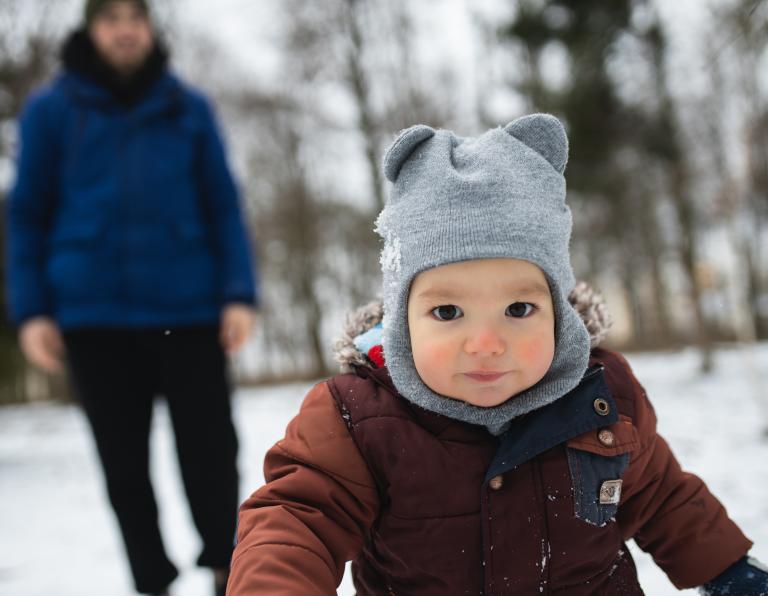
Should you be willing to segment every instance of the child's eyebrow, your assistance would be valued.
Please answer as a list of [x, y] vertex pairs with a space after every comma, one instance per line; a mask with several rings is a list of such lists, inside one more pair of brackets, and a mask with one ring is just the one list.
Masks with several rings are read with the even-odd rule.
[[417, 300], [418, 299], [434, 300], [439, 299], [454, 300], [460, 298], [462, 294], [449, 288], [427, 288], [416, 295]]
[[[521, 284], [511, 284], [505, 287], [505, 291], [512, 295], [521, 295], [525, 296], [538, 295], [549, 296], [550, 291], [548, 286], [537, 281], [532, 281]], [[457, 300], [463, 297], [465, 293], [446, 287], [432, 287], [419, 292], [416, 296], [417, 299], [428, 300]]]
[[546, 285], [536, 281], [533, 281], [528, 283], [517, 285], [514, 284], [507, 287], [508, 291], [512, 293], [528, 295], [550, 295], [550, 288]]

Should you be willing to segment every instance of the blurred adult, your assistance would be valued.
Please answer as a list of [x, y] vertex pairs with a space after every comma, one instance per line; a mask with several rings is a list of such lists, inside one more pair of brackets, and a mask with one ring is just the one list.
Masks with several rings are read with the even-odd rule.
[[167, 53], [155, 34], [147, 2], [140, 0], [87, 0], [83, 25], [63, 45], [63, 70], [51, 83], [28, 99], [21, 120], [21, 151], [9, 208], [9, 302], [14, 320], [20, 325], [20, 346], [30, 362], [51, 373], [68, 368], [93, 433], [110, 500], [120, 527], [137, 591], [165, 595], [178, 572], [166, 553], [158, 524], [158, 513], [149, 474], [149, 433], [154, 397], [165, 396], [174, 430], [179, 463], [192, 516], [203, 543], [198, 565], [213, 568], [217, 594], [223, 594], [233, 545], [238, 501], [237, 440], [231, 416], [225, 354], [241, 347], [254, 325], [256, 293], [249, 245], [237, 194], [208, 101], [169, 72]]

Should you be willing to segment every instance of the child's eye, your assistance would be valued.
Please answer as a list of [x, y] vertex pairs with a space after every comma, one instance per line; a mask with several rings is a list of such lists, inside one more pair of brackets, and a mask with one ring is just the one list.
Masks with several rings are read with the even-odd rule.
[[459, 307], [454, 305], [442, 305], [435, 308], [431, 311], [432, 315], [437, 319], [443, 321], [455, 320], [463, 315], [463, 313]]
[[512, 304], [507, 307], [505, 312], [506, 316], [517, 318], [524, 318], [530, 315], [534, 311], [535, 307], [533, 304], [525, 302], [517, 302]]

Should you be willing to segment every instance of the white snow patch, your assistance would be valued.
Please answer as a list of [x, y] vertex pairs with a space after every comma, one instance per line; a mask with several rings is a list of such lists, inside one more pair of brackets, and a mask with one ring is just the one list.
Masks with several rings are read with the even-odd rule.
[[[134, 594], [115, 525], [107, 503], [85, 421], [77, 408], [65, 405], [39, 404], [0, 408], [0, 593], [18, 596], [103, 596], [128, 596]], [[697, 373], [698, 357], [693, 349], [675, 353], [633, 355], [628, 358], [653, 402], [659, 418], [659, 432], [668, 440], [684, 467], [702, 477], [727, 508], [729, 514], [755, 543], [751, 555], [768, 562], [768, 454], [768, 442], [762, 435], [766, 419], [752, 394], [740, 350], [728, 349], [716, 353], [716, 371], [706, 378]], [[183, 574], [173, 587], [176, 593], [186, 596], [209, 596], [211, 576], [193, 565], [200, 543], [193, 529], [178, 474], [167, 411], [159, 405], [152, 429], [152, 469], [168, 550]], [[262, 484], [263, 453], [284, 434], [286, 424], [297, 412], [308, 383], [238, 391], [233, 406], [241, 441], [242, 498]], [[655, 596], [680, 595], [650, 558], [630, 543], [644, 591]], [[761, 344], [755, 358], [763, 375], [768, 375], [768, 344]], [[342, 596], [355, 594], [348, 574], [338, 592]], [[681, 593], [695, 595], [693, 589]]]
[[386, 240], [380, 256], [380, 263], [383, 269], [388, 271], [399, 272], [401, 267], [401, 250], [399, 238], [393, 235], [389, 235]]

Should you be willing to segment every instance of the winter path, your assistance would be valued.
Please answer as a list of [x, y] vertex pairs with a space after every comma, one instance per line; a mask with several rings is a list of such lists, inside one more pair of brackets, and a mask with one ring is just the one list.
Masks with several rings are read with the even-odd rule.
[[[129, 596], [133, 594], [114, 524], [105, 498], [84, 420], [73, 406], [40, 404], [0, 408], [0, 594], [11, 596]], [[746, 378], [743, 360], [738, 350], [730, 349], [718, 352], [716, 372], [706, 379], [696, 375], [697, 355], [689, 350], [674, 354], [639, 355], [628, 358], [655, 405], [660, 420], [659, 427], [685, 468], [695, 471], [725, 503], [730, 514], [756, 543], [755, 555], [768, 562], [768, 442], [759, 435], [767, 416], [761, 413]], [[153, 451], [152, 472], [156, 482], [161, 519], [169, 551], [183, 573], [173, 589], [176, 596], [209, 596], [210, 575], [193, 567], [198, 545], [182, 495], [172, 448], [172, 437], [165, 408], [159, 405], [152, 430]], [[308, 385], [300, 384], [239, 391], [236, 398], [235, 413], [241, 437], [241, 468], [243, 475], [243, 497], [262, 482], [262, 454], [281, 436], [288, 420], [295, 414]], [[656, 596], [679, 595], [650, 559], [632, 546], [646, 594]], [[765, 381], [768, 377], [768, 343], [761, 346], [756, 356]], [[339, 594], [354, 594], [347, 578]]]

